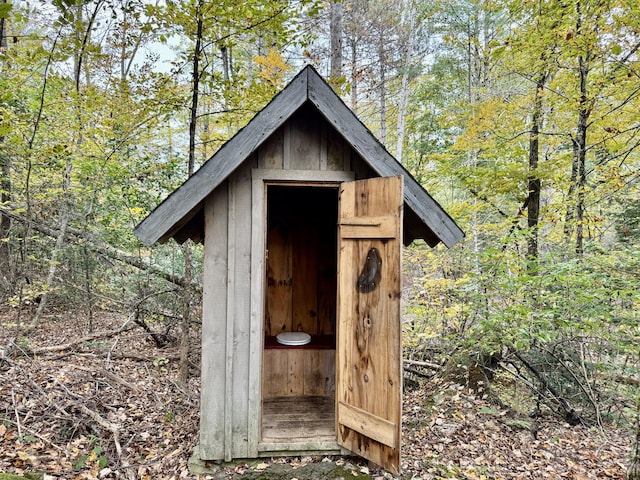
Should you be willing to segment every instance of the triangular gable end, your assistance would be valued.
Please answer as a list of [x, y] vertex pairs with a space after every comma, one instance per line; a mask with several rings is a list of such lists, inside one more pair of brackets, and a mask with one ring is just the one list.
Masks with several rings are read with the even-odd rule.
[[173, 237], [180, 242], [194, 235], [180, 231], [201, 211], [204, 200], [217, 187], [299, 109], [308, 101], [313, 104], [318, 111], [354, 149], [373, 170], [381, 176], [403, 175], [405, 179], [405, 203], [411, 213], [434, 234], [425, 239], [432, 247], [440, 241], [450, 247], [464, 237], [464, 233], [444, 210], [388, 151], [344, 103], [312, 66], [307, 66], [243, 128], [220, 148], [197, 172], [172, 193], [135, 228], [135, 233], [146, 246], [158, 242], [164, 242]]

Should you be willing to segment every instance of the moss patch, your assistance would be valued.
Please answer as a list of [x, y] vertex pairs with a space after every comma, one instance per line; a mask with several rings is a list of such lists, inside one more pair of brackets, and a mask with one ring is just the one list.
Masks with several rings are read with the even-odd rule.
[[243, 474], [243, 479], [256, 480], [289, 480], [294, 478], [298, 480], [346, 480], [358, 478], [360, 480], [371, 480], [370, 476], [349, 469], [331, 462], [320, 462], [308, 464], [302, 467], [295, 468], [286, 464], [274, 464], [262, 471], [248, 471]]
[[38, 473], [26, 473], [22, 475], [11, 474], [0, 472], [0, 480], [25, 480], [23, 479], [31, 480], [42, 480], [44, 474]]

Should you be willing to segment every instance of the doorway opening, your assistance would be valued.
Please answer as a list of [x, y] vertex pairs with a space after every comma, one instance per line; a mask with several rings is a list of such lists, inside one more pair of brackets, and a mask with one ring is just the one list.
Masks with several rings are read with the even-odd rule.
[[[262, 369], [262, 412], [261, 439], [265, 449], [292, 449], [294, 445], [317, 448], [323, 443], [334, 448], [336, 439], [335, 420], [336, 301], [337, 293], [337, 240], [338, 184], [279, 184], [266, 184], [266, 275], [265, 282], [264, 343]], [[282, 343], [284, 332], [298, 332], [306, 344], [287, 345]]]

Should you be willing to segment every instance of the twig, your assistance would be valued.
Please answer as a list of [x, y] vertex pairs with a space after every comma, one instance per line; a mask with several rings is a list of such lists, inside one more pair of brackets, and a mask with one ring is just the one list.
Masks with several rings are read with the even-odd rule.
[[[39, 439], [48, 444], [57, 450], [61, 452], [65, 449], [61, 447], [42, 435], [38, 433], [34, 430], [28, 427], [24, 426], [23, 428], [27, 431], [29, 432], [29, 434]], [[11, 424], [14, 424], [18, 426], [18, 424], [9, 419], [4, 420]]]
[[[589, 381], [589, 376], [586, 367], [585, 362], [585, 358], [584, 345], [581, 341], [580, 346], [581, 369], [586, 382], [585, 392], [593, 405], [595, 410], [598, 425], [600, 429], [603, 436], [606, 437], [606, 433], [604, 429], [604, 426], [602, 421], [600, 409], [591, 384]], [[581, 388], [584, 387], [580, 384]]]
[[111, 356], [113, 352], [119, 341], [119, 337], [115, 339], [115, 340], [108, 352], [107, 357], [105, 361], [105, 370], [110, 366], [111, 360]]
[[19, 415], [16, 404], [15, 395], [13, 388], [12, 389], [11, 393], [12, 397], [12, 400], [14, 409], [14, 413], [16, 418], [16, 424], [18, 432], [18, 437], [21, 438], [22, 436], [21, 424]]
[[573, 370], [568, 363], [561, 358], [553, 351], [546, 350], [567, 372], [573, 379], [593, 407], [596, 415], [597, 423], [603, 436], [606, 436], [602, 422], [600, 411], [599, 407], [589, 383], [588, 375], [584, 363], [584, 351], [583, 347], [584, 345], [581, 341], [580, 345], [581, 359], [581, 368], [586, 385], [581, 380]]
[[564, 414], [564, 419], [570, 424], [574, 426], [580, 424], [585, 424], [584, 420], [581, 417], [569, 404], [567, 400], [564, 398], [541, 372], [524, 358], [519, 352], [514, 352], [515, 357], [539, 380], [544, 388], [552, 395], [554, 399], [561, 408]]
[[421, 361], [411, 360], [407, 359], [403, 359], [403, 364], [412, 365], [422, 366], [433, 370], [442, 370], [442, 365], [427, 362]]
[[[98, 371], [107, 377], [114, 382], [124, 386], [129, 389], [135, 393], [139, 393], [139, 389], [134, 385], [128, 382], [115, 374], [110, 372], [103, 368]], [[72, 365], [77, 369], [87, 372], [91, 373], [95, 373], [97, 371], [91, 368], [78, 365]]]
[[119, 441], [119, 431], [121, 427], [120, 425], [111, 422], [105, 419], [97, 413], [91, 410], [82, 404], [75, 404], [76, 408], [96, 422], [96, 423], [112, 433], [115, 446], [119, 459], [122, 455], [122, 448]]
[[535, 394], [541, 396], [545, 394], [534, 386], [535, 385], [526, 378], [521, 375], [518, 371], [514, 371], [509, 368], [504, 362], [500, 362], [499, 365], [503, 370], [511, 375], [517, 380], [521, 382]]

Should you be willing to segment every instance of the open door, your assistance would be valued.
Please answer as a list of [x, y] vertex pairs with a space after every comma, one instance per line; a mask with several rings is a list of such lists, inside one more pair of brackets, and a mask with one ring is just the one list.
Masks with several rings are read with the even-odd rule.
[[341, 183], [339, 199], [338, 267], [336, 375], [336, 423], [338, 444], [395, 474], [399, 473], [400, 464], [402, 375], [401, 368], [401, 325], [400, 321], [403, 176], [378, 178]]

